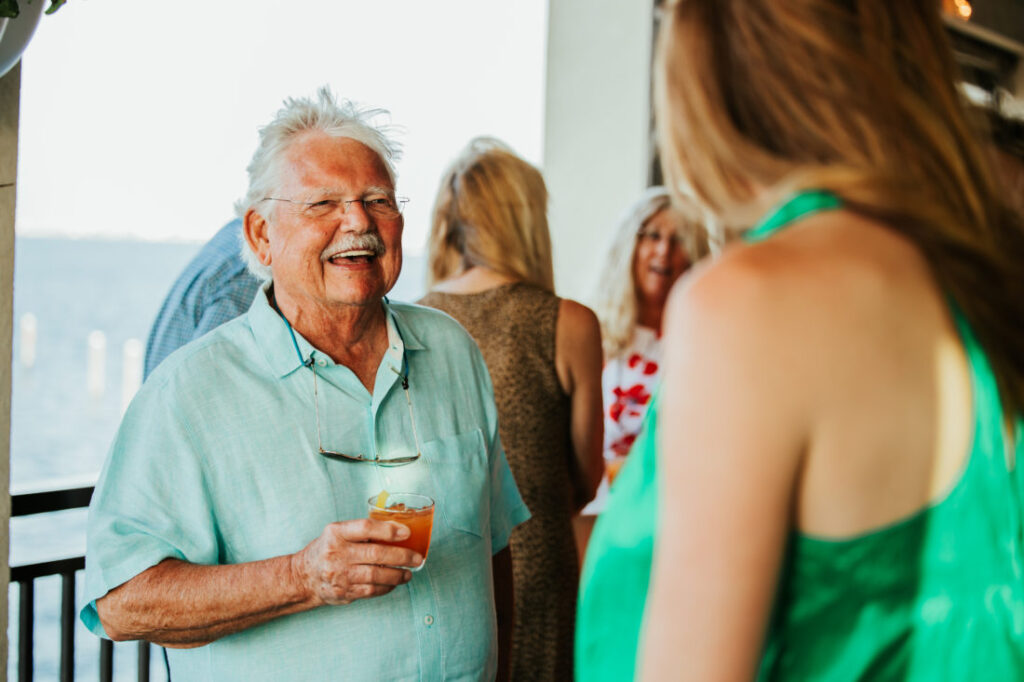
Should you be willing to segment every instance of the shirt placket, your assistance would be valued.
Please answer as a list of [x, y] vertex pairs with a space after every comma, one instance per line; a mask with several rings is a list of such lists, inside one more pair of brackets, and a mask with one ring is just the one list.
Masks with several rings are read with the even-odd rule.
[[[420, 680], [444, 680], [444, 650], [441, 632], [442, 625], [430, 572], [428, 560], [424, 569], [413, 573], [412, 579], [404, 587], [409, 593], [412, 621], [411, 626], [416, 635]], [[403, 418], [406, 413], [405, 400], [400, 378], [404, 348], [400, 338], [389, 328], [389, 349], [376, 378], [374, 396], [369, 411], [369, 416], [374, 452], [378, 457], [387, 455], [387, 447], [381, 448], [381, 440], [396, 436], [401, 430], [378, 429], [378, 420], [385, 410], [393, 410], [391, 416], [396, 419]], [[386, 467], [377, 467], [383, 488], [388, 490], [393, 478]]]
[[437, 610], [437, 604], [429, 570], [425, 566], [423, 570], [414, 573], [412, 579], [407, 585], [410, 596], [419, 657], [420, 671], [420, 678], [426, 680], [441, 680], [445, 678], [442, 664], [444, 653], [441, 631], [443, 624]]
[[[403, 587], [397, 588], [407, 590], [410, 599], [411, 627], [416, 636], [420, 678], [426, 680], [444, 680], [442, 660], [444, 655], [438, 609], [434, 588], [432, 583], [428, 560], [424, 569], [413, 573], [412, 580]], [[393, 400], [404, 400], [403, 396], [395, 395], [381, 400], [368, 407], [368, 415], [375, 453], [381, 457], [380, 441], [382, 432], [377, 430], [377, 420], [387, 404]], [[381, 486], [388, 490], [392, 480], [388, 467], [376, 467]], [[401, 393], [401, 387], [395, 386], [387, 389]]]

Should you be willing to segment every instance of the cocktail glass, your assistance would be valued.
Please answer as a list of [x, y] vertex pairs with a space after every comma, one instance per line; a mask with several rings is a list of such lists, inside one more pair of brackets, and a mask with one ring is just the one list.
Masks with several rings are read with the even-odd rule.
[[609, 487], [612, 485], [626, 459], [626, 456], [617, 456], [606, 460], [605, 464]]
[[423, 567], [429, 550], [435, 505], [434, 501], [429, 497], [412, 493], [389, 493], [383, 507], [377, 505], [380, 496], [374, 496], [368, 499], [369, 518], [376, 520], [397, 522], [409, 528], [410, 536], [405, 540], [393, 542], [381, 542], [384, 544], [412, 549], [422, 555], [425, 560], [417, 567], [403, 567], [415, 572]]

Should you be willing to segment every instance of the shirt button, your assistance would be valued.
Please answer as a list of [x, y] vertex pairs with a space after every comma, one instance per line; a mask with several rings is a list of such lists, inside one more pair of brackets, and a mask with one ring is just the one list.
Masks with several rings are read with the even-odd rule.
[[424, 623], [428, 626], [432, 625], [434, 621], [433, 617], [430, 615], [426, 615], [424, 618]]
[[326, 360], [321, 359], [319, 360], [318, 360], [317, 364], [322, 367], [326, 366]]

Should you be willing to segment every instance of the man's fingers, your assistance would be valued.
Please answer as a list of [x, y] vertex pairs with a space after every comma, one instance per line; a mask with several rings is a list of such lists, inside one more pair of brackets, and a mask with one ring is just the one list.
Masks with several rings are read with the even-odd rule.
[[368, 598], [385, 595], [394, 589], [395, 585], [384, 585], [360, 584], [351, 588], [351, 600]]
[[403, 566], [418, 566], [422, 560], [421, 555], [411, 549], [381, 544], [373, 542], [364, 542], [362, 543], [354, 543], [351, 548], [351, 564], [373, 565], [394, 567]]
[[399, 523], [369, 519], [358, 519], [345, 521], [334, 524], [343, 538], [351, 542], [365, 542], [369, 541], [386, 542], [402, 541], [408, 538], [410, 534], [409, 528]]
[[370, 598], [387, 594], [395, 589], [395, 585], [389, 585], [357, 584], [349, 586], [346, 590], [333, 592], [328, 596], [323, 599], [326, 604], [337, 605], [342, 605], [349, 604], [356, 600]]
[[390, 566], [374, 565], [361, 565], [353, 568], [351, 574], [352, 583], [392, 587], [406, 583], [411, 577], [411, 572], [407, 570]]
[[411, 580], [411, 572], [399, 567], [415, 567], [422, 563], [423, 557], [412, 549], [382, 543], [400, 541], [408, 538], [409, 529], [399, 524], [365, 519], [358, 519], [329, 524], [320, 537], [302, 551], [302, 569], [312, 589], [325, 604], [345, 604], [353, 600], [383, 595]]
[[327, 603], [342, 604], [350, 603], [355, 600], [379, 596], [389, 593], [397, 586], [408, 582], [411, 578], [411, 572], [401, 569], [369, 565], [357, 565], [349, 568], [347, 579], [344, 585], [332, 586], [329, 591], [331, 596], [326, 599]]

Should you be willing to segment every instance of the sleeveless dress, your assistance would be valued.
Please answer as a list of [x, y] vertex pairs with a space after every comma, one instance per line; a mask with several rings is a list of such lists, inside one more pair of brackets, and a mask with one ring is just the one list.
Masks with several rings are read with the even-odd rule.
[[[981, 347], [954, 305], [953, 310], [970, 367], [975, 420], [973, 444], [959, 480], [944, 497], [902, 520], [850, 539], [830, 540], [791, 532], [760, 666], [758, 680], [1024, 680], [1024, 474], [1012, 463], [1024, 456], [1024, 444], [1007, 442], [996, 382]], [[607, 508], [594, 529], [581, 581], [576, 652], [577, 680], [633, 680], [657, 523], [658, 481], [654, 434], [658, 417], [656, 396], [643, 431], [611, 492]], [[834, 195], [807, 191], [793, 196], [746, 236], [751, 240], [763, 239], [802, 216], [840, 206]]]
[[533, 518], [513, 530], [511, 541], [515, 598], [515, 621], [511, 657], [512, 680], [548, 680], [561, 682], [573, 679], [573, 638], [579, 569], [571, 522], [572, 515], [569, 458], [573, 456], [570, 432], [570, 399], [561, 387], [555, 368], [555, 334], [560, 298], [542, 289], [525, 283], [512, 283], [474, 294], [430, 293], [418, 302], [447, 312], [460, 322], [478, 343], [491, 375], [498, 410], [500, 435], [512, 473]]

